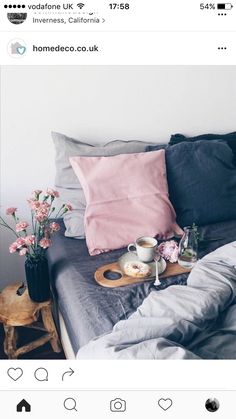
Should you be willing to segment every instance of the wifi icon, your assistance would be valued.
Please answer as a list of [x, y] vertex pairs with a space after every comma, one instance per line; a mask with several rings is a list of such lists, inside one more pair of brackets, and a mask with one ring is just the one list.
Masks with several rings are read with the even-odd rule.
[[81, 9], [86, 5], [83, 3], [78, 3], [77, 6], [80, 10]]

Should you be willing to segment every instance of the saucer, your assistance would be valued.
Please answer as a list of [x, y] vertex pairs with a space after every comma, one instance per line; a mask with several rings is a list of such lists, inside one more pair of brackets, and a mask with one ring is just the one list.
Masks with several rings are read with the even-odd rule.
[[[135, 252], [127, 252], [119, 258], [118, 262], [118, 266], [119, 264], [121, 270], [124, 272], [124, 267], [125, 263], [130, 262], [141, 262], [141, 260], [140, 260]], [[161, 259], [158, 262], [158, 274], [160, 275], [166, 270], [166, 266], [167, 266], [166, 262], [163, 258], [159, 258]], [[156, 262], [154, 261], [146, 263], [151, 269], [151, 274], [149, 278], [157, 277], [156, 276]]]

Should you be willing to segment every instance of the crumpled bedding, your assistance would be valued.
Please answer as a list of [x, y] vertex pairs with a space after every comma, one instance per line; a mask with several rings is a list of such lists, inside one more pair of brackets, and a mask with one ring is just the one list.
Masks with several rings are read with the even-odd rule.
[[128, 319], [119, 321], [111, 332], [92, 340], [78, 351], [76, 359], [236, 359], [236, 242], [232, 242], [210, 253], [198, 262], [188, 277], [187, 286], [174, 285], [166, 289], [152, 292], [147, 296], [139, 307]]

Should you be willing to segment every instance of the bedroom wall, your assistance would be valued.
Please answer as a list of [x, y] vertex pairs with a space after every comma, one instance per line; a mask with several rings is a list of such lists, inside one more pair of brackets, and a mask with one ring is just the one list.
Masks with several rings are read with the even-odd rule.
[[[236, 88], [236, 67], [224, 66], [171, 67], [139, 66], [113, 66], [49, 67], [22, 66], [18, 67], [2, 67], [1, 72], [1, 122], [1, 200], [2, 212], [5, 207], [15, 205], [21, 209], [22, 217], [26, 218], [28, 214], [25, 199], [33, 189], [53, 186], [55, 172], [54, 167], [54, 151], [49, 131], [54, 130], [92, 142], [100, 143], [115, 139], [133, 140], [138, 139], [156, 142], [167, 142], [172, 133], [180, 132], [190, 135], [212, 132], [224, 133], [235, 130]], [[13, 238], [1, 230], [0, 251], [0, 287], [11, 281], [20, 280], [23, 276], [23, 260], [14, 255], [9, 255], [7, 248]]]

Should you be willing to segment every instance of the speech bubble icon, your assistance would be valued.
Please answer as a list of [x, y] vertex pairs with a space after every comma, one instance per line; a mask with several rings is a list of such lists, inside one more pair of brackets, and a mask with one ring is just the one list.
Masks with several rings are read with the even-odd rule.
[[36, 379], [37, 380], [41, 382], [46, 381], [48, 381], [48, 373], [47, 369], [41, 367], [36, 370], [35, 369], [34, 375]]

